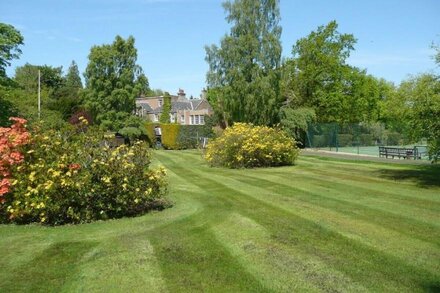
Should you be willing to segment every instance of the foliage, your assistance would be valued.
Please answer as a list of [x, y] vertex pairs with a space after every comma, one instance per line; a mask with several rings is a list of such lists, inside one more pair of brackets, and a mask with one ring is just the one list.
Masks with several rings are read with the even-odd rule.
[[154, 147], [156, 142], [155, 126], [156, 127], [160, 125], [158, 123], [146, 122], [144, 125], [146, 132], [146, 139], [151, 147]]
[[76, 90], [82, 89], [83, 87], [82, 81], [80, 75], [78, 67], [75, 61], [72, 61], [72, 62], [68, 69], [67, 73], [65, 77], [65, 81], [66, 87]]
[[181, 125], [177, 140], [179, 145], [179, 149], [194, 149], [199, 146], [199, 142], [198, 138], [205, 137], [212, 138], [214, 134], [213, 133], [213, 125], [209, 123], [209, 115], [205, 119], [205, 125]]
[[17, 111], [13, 104], [10, 100], [5, 99], [5, 96], [9, 94], [9, 90], [0, 86], [0, 127], [10, 126], [10, 122], [9, 117], [17, 116]]
[[20, 32], [11, 25], [3, 23], [0, 23], [0, 85], [7, 82], [6, 67], [11, 65], [10, 61], [18, 58], [22, 52], [19, 47], [23, 44], [23, 37]]
[[408, 117], [408, 121], [411, 126], [410, 129], [410, 134], [414, 140], [419, 140], [426, 137], [428, 143], [430, 156], [436, 161], [440, 158], [440, 77], [429, 74], [425, 74], [417, 77], [406, 82], [411, 89], [410, 92], [411, 96], [409, 97], [411, 102]]
[[[19, 88], [9, 88], [5, 89], [0, 88], [0, 94], [4, 100], [11, 108], [5, 110], [1, 109], [0, 112], [12, 113], [18, 116], [26, 118], [30, 125], [38, 121], [38, 113], [37, 92], [31, 93]], [[41, 94], [41, 118], [45, 123], [42, 125], [46, 128], [58, 128], [63, 127], [66, 123], [63, 121], [62, 116], [58, 111], [50, 110], [46, 106], [49, 102], [48, 92], [44, 89]], [[1, 119], [5, 120], [7, 117], [1, 117]]]
[[162, 111], [161, 115], [159, 119], [160, 123], [170, 123], [171, 102], [171, 97], [169, 93], [167, 92], [166, 91], [163, 97], [163, 102]]
[[310, 33], [307, 37], [299, 39], [293, 47], [292, 51], [293, 57], [283, 64], [282, 92], [291, 108], [296, 109], [300, 107], [309, 107], [315, 110], [318, 122], [352, 123], [366, 121], [376, 121], [379, 114], [377, 105], [381, 97], [381, 91], [380, 82], [363, 70], [347, 65], [346, 61], [354, 47], [356, 40], [352, 34], [342, 34], [337, 31], [338, 25], [333, 21], [325, 26], [319, 26], [317, 30]]
[[51, 96], [62, 86], [64, 81], [62, 71], [62, 67], [54, 67], [46, 65], [39, 66], [27, 63], [24, 65], [16, 68], [14, 79], [18, 84], [22, 88], [29, 93], [37, 93], [38, 87], [38, 71], [40, 71], [41, 90], [48, 90], [48, 95]]
[[162, 144], [165, 149], [171, 149], [173, 150], [180, 149], [178, 138], [181, 125], [179, 124], [160, 124], [160, 126], [162, 133]]
[[93, 119], [90, 113], [85, 110], [78, 110], [69, 118], [68, 122], [72, 125], [79, 125], [83, 123], [85, 119], [87, 121], [87, 125], [92, 125], [93, 123]]
[[291, 133], [296, 140], [300, 141], [308, 129], [308, 125], [316, 120], [316, 116], [315, 112], [312, 108], [302, 107], [295, 109], [288, 107], [283, 107], [281, 111], [281, 125], [290, 133]]
[[[23, 154], [20, 151], [20, 147], [26, 145], [29, 141], [29, 134], [25, 128], [26, 120], [14, 117], [9, 119], [14, 122], [11, 127], [5, 128], [0, 127], [0, 204], [5, 202], [4, 195], [10, 191], [11, 184], [11, 170], [14, 165], [18, 165], [22, 163], [24, 158]], [[0, 216], [2, 213], [0, 210]]]
[[144, 140], [147, 136], [147, 131], [145, 127], [145, 122], [140, 117], [132, 115], [129, 116], [129, 117], [125, 119], [122, 129], [121, 127], [118, 132], [131, 141], [139, 140], [140, 139]]
[[205, 158], [211, 166], [222, 166], [230, 168], [244, 168], [293, 165], [299, 154], [299, 151], [294, 140], [282, 130], [263, 126], [253, 126], [252, 124], [236, 123], [231, 127], [227, 128], [220, 137], [209, 142], [205, 154]]
[[150, 144], [153, 148], [156, 141], [156, 137], [154, 129], [156, 127], [160, 127], [162, 134], [162, 144], [165, 149], [173, 150], [192, 149], [197, 148], [199, 145], [197, 138], [204, 137], [213, 137], [213, 126], [207, 116], [204, 125], [192, 125], [168, 124], [154, 123], [148, 122], [144, 124], [146, 131], [146, 137]]
[[135, 108], [135, 98], [141, 94], [149, 92], [149, 86], [148, 81], [140, 66], [136, 64], [137, 58], [137, 51], [135, 47], [135, 39], [131, 36], [125, 40], [121, 37], [117, 36], [112, 44], [92, 47], [89, 56], [89, 62], [85, 72], [86, 86], [84, 94], [85, 106], [91, 113], [95, 121], [105, 129], [117, 131], [124, 127], [124, 122], [131, 115]]
[[35, 128], [32, 133], [31, 140], [29, 144], [22, 148], [25, 156], [23, 163], [11, 169], [12, 178], [11, 191], [5, 195], [5, 202], [0, 207], [7, 215], [6, 221], [20, 223], [40, 222], [46, 224], [55, 225], [69, 223], [89, 222], [95, 220], [139, 215], [153, 208], [162, 208], [166, 203], [163, 198], [166, 191], [165, 170], [161, 168], [154, 170], [149, 168], [150, 162], [150, 154], [146, 145], [140, 142], [136, 143], [132, 146], [123, 146], [113, 149], [103, 145], [104, 137], [96, 128], [85, 131], [70, 127], [60, 130], [51, 130], [42, 132]]
[[77, 65], [74, 60], [69, 67], [67, 73], [63, 78], [62, 84], [52, 93], [50, 101], [48, 107], [53, 110], [59, 111], [65, 120], [71, 117], [81, 106], [82, 102], [80, 92], [82, 89], [82, 83]]
[[281, 56], [281, 45], [280, 41], [281, 29], [280, 25], [279, 0], [258, 1], [248, 0], [238, 0], [233, 2], [227, 1], [222, 5], [227, 13], [226, 21], [232, 25], [230, 33], [221, 39], [220, 46], [214, 45], [205, 48], [206, 52], [206, 60], [209, 65], [209, 70], [207, 74], [208, 92], [208, 98], [218, 116], [222, 118], [226, 125], [231, 122], [250, 122], [261, 125], [269, 125], [278, 122], [278, 112], [281, 105], [280, 88], [280, 75], [279, 71]]

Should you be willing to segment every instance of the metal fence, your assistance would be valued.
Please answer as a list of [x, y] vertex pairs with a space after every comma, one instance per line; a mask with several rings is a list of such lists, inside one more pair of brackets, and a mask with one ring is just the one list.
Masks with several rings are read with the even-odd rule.
[[401, 132], [394, 130], [388, 130], [382, 123], [364, 124], [360, 123], [354, 124], [320, 123], [310, 124], [304, 140], [304, 144], [306, 148], [322, 149], [332, 151], [379, 156], [379, 146], [388, 146], [413, 148], [416, 146], [423, 149], [424, 154], [426, 151], [425, 142], [416, 142], [412, 141]]

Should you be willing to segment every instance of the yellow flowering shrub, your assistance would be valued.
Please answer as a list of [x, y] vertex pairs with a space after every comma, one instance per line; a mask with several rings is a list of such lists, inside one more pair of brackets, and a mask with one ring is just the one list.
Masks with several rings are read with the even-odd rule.
[[295, 141], [282, 130], [265, 126], [253, 126], [252, 124], [236, 123], [231, 127], [227, 128], [218, 138], [209, 142], [205, 154], [206, 161], [212, 166], [222, 166], [230, 168], [245, 168], [293, 165], [299, 154], [299, 150], [296, 145]]
[[151, 157], [148, 145], [139, 141], [131, 146], [123, 145], [117, 148], [110, 148], [104, 143], [105, 139], [102, 133], [95, 129], [90, 129], [85, 132], [74, 128], [68, 128], [60, 131], [52, 130], [45, 132], [33, 131], [31, 135], [31, 142], [23, 148], [24, 162], [11, 170], [12, 175], [10, 192], [6, 194], [4, 203], [0, 204], [0, 208], [6, 216], [5, 222], [25, 223], [36, 222], [53, 225], [87, 222], [98, 220], [143, 214], [149, 210], [167, 207], [168, 203], [164, 197], [167, 185], [165, 168], [153, 169], [149, 168]]

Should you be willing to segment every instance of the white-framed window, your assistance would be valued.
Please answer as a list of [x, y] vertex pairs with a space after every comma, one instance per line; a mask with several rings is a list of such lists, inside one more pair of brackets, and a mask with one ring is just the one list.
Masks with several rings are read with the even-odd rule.
[[185, 116], [183, 115], [181, 115], [181, 123], [184, 123], [185, 121]]
[[200, 115], [195, 115], [195, 123], [196, 125], [200, 124], [199, 121], [200, 123], [199, 119]]
[[200, 116], [199, 121], [200, 119], [200, 124], [203, 124], [201, 125], [205, 124], [204, 117], [204, 115], [200, 115], [199, 118]]
[[195, 124], [194, 121], [194, 115], [190, 115], [190, 123], [191, 125]]
[[159, 115], [158, 114], [154, 114], [154, 122], [157, 122], [159, 119]]
[[171, 114], [170, 112], [170, 122], [173, 123], [175, 122], [175, 114]]
[[163, 100], [162, 99], [158, 99], [158, 105], [160, 108], [163, 104]]

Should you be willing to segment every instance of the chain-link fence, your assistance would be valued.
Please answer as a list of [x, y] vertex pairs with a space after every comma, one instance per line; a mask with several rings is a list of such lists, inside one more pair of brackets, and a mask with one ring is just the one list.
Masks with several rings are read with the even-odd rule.
[[341, 152], [379, 156], [379, 146], [401, 147], [410, 148], [419, 148], [426, 152], [426, 142], [416, 142], [412, 141], [401, 132], [386, 129], [383, 124], [378, 123], [368, 124], [360, 124], [317, 123], [309, 125], [305, 140], [305, 147], [310, 148]]

